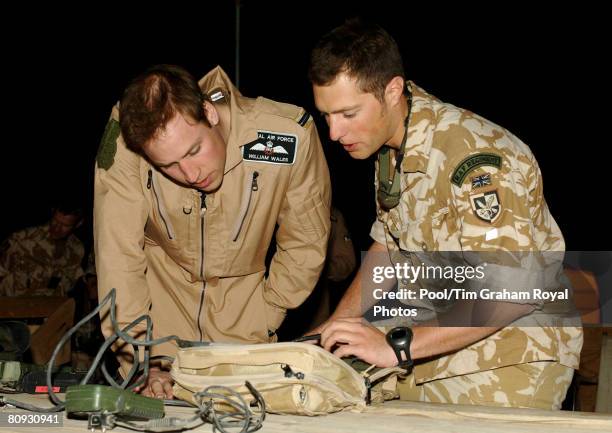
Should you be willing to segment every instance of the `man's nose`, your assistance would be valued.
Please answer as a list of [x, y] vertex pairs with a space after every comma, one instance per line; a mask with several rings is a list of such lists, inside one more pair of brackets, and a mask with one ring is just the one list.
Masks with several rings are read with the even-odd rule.
[[345, 134], [345, 129], [340, 120], [334, 117], [330, 116], [328, 120], [329, 131], [330, 139], [333, 141], [339, 141]]
[[184, 175], [185, 180], [189, 183], [196, 183], [198, 180], [200, 172], [196, 165], [185, 160], [181, 160], [179, 163], [179, 167]]

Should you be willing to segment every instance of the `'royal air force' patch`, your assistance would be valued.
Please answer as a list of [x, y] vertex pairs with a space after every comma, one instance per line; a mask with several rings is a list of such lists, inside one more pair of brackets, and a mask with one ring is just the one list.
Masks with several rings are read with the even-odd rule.
[[242, 152], [243, 160], [273, 164], [291, 165], [294, 164], [298, 145], [298, 139], [296, 135], [269, 131], [263, 131], [259, 130], [257, 134], [258, 138], [254, 141], [246, 144], [242, 147]]

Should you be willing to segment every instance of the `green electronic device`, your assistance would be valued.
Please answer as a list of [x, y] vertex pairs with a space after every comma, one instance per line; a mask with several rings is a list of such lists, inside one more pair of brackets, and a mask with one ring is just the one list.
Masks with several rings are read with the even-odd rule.
[[141, 396], [131, 391], [118, 389], [109, 386], [97, 385], [75, 385], [67, 387], [65, 408], [67, 413], [76, 416], [87, 416], [93, 413], [106, 414], [112, 414], [123, 419], [138, 420], [158, 419], [164, 417], [164, 405], [162, 400]]

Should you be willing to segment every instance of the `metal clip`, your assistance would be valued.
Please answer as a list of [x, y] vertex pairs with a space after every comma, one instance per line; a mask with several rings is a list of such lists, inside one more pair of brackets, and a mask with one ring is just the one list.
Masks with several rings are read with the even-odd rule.
[[107, 413], [90, 413], [88, 417], [88, 428], [92, 433], [96, 430], [100, 430], [105, 433], [107, 428], [112, 429], [115, 425], [114, 421], [115, 419], [115, 415]]

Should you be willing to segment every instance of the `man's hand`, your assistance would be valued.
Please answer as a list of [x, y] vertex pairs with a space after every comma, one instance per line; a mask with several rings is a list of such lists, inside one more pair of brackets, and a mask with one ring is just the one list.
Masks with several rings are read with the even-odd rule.
[[160, 399], [173, 399], [173, 389], [172, 391], [173, 381], [169, 372], [160, 370], [158, 367], [151, 367], [149, 371], [149, 375], [145, 383], [135, 388], [134, 391], [148, 397], [152, 397]]
[[[333, 320], [334, 319], [330, 318], [325, 321], [316, 327], [309, 331], [305, 333], [302, 337], [315, 335], [320, 334], [324, 333], [323, 332], [329, 325]], [[302, 342], [306, 343], [313, 344], [317, 345], [322, 343], [320, 339], [310, 339], [309, 340], [305, 340]]]
[[373, 364], [379, 367], [391, 367], [398, 364], [398, 360], [391, 346], [387, 343], [385, 334], [373, 326], [366, 322], [361, 318], [345, 318], [334, 320], [326, 323], [321, 333], [321, 344], [326, 350], [331, 351], [335, 346], [339, 346], [332, 353], [339, 357], [345, 357], [350, 355], [354, 355], [366, 362]]

